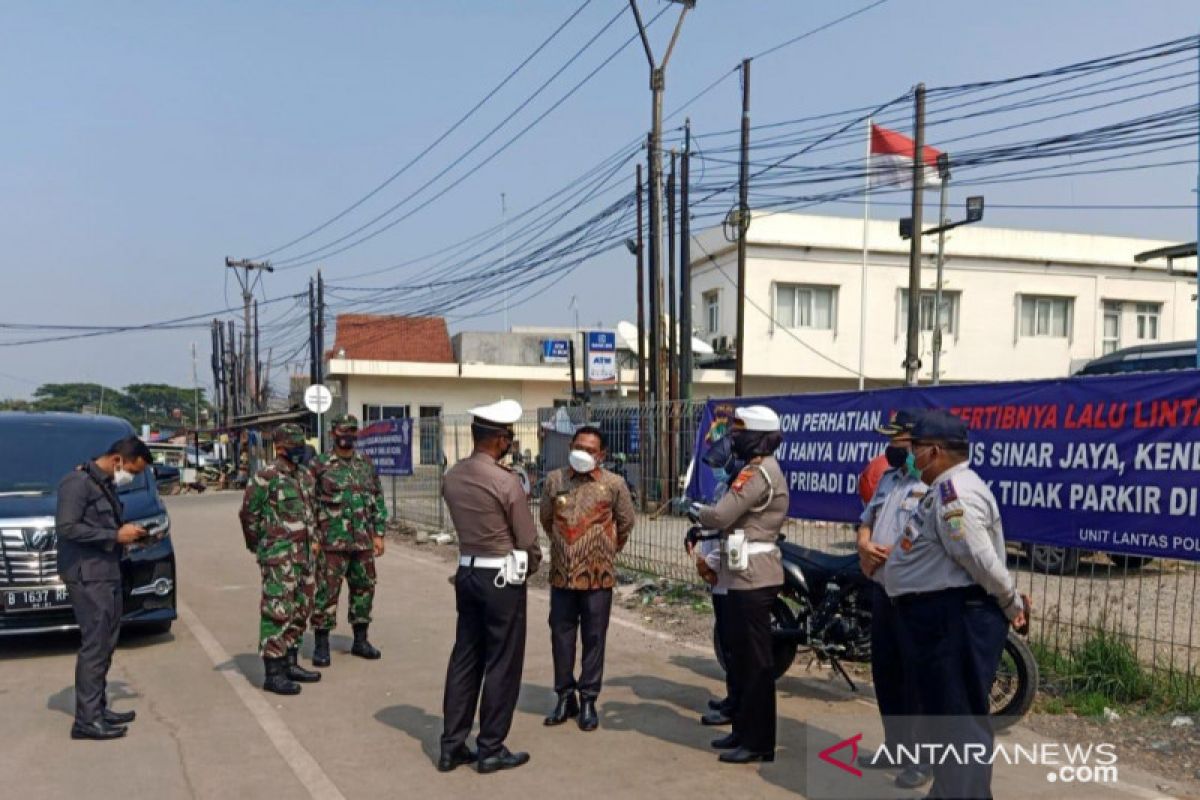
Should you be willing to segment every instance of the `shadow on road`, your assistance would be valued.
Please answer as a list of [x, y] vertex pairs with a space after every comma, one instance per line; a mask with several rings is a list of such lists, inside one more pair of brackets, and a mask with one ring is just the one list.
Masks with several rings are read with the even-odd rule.
[[413, 705], [397, 705], [382, 709], [373, 716], [377, 721], [401, 731], [420, 743], [423, 751], [432, 763], [436, 763], [440, 753], [440, 737], [442, 729], [442, 717], [433, 715]]

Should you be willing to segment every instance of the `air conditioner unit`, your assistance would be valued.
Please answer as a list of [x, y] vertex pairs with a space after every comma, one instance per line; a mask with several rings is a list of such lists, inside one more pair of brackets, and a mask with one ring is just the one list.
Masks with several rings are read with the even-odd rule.
[[711, 342], [713, 349], [718, 353], [725, 353], [728, 349], [728, 337], [724, 336], [714, 337]]

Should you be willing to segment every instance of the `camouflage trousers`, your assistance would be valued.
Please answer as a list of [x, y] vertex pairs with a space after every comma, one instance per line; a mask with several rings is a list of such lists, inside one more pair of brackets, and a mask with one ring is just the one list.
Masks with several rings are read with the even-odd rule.
[[265, 658], [282, 658], [288, 650], [300, 646], [308, 617], [312, 610], [315, 592], [315, 580], [312, 555], [306, 543], [294, 542], [281, 553], [279, 548], [273, 548], [270, 557], [260, 564], [262, 575], [262, 595], [260, 609], [260, 654]]
[[317, 579], [316, 593], [311, 623], [313, 630], [329, 630], [335, 627], [339, 598], [343, 579], [347, 583], [349, 595], [348, 619], [351, 625], [370, 623], [376, 582], [376, 570], [373, 550], [368, 549], [349, 551], [323, 551]]

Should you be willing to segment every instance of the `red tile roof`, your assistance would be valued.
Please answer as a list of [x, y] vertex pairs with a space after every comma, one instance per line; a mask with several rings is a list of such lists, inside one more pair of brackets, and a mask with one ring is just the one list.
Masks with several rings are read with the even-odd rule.
[[346, 359], [435, 363], [455, 363], [446, 321], [439, 317], [391, 316], [382, 315], [343, 314], [337, 317], [335, 342], [330, 353], [331, 357], [341, 357], [339, 350], [344, 350]]

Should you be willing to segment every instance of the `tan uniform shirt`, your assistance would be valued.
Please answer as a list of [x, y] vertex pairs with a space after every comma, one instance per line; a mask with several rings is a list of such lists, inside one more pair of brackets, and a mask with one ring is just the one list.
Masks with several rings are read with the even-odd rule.
[[[722, 531], [722, 553], [728, 535], [739, 529], [744, 530], [747, 542], [774, 543], [786, 519], [789, 503], [786, 479], [775, 457], [767, 456], [752, 462], [743, 469], [725, 494], [716, 505], [703, 507], [699, 514], [700, 524], [707, 528]], [[728, 573], [728, 586], [731, 591], [757, 589], [781, 585], [783, 581], [781, 552], [776, 548], [773, 552], [750, 555], [748, 569], [738, 572], [729, 571], [727, 560], [723, 554], [721, 566], [721, 579], [723, 583]]]
[[442, 491], [458, 536], [460, 551], [463, 556], [504, 557], [515, 549], [529, 552], [530, 574], [536, 571], [541, 559], [536, 525], [517, 476], [485, 453], [476, 452], [456, 465], [445, 474]]
[[541, 523], [550, 540], [551, 550], [550, 584], [555, 588], [585, 590], [613, 588], [615, 582], [615, 559], [618, 552], [623, 548], [634, 525], [636, 517], [630, 494], [623, 478], [602, 469], [581, 476], [569, 467], [550, 472], [545, 481], [539, 511]]

